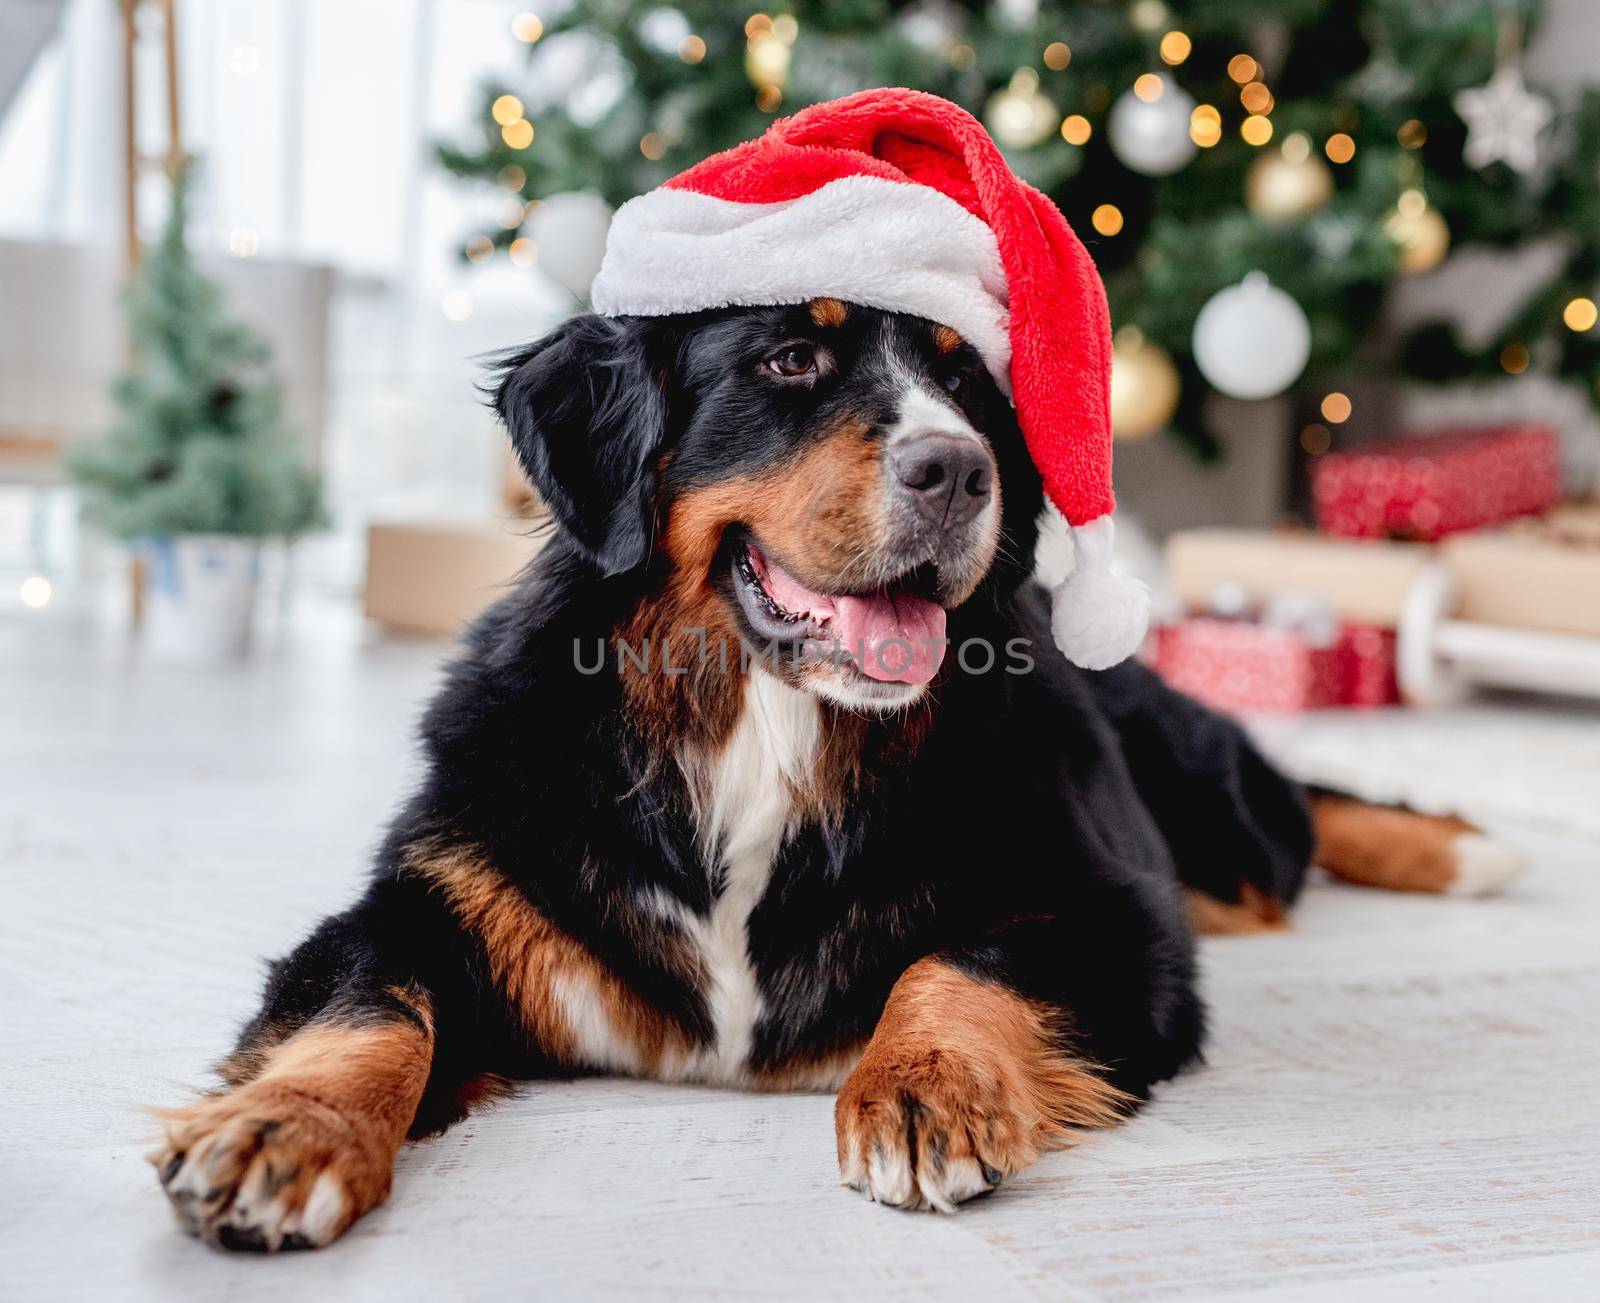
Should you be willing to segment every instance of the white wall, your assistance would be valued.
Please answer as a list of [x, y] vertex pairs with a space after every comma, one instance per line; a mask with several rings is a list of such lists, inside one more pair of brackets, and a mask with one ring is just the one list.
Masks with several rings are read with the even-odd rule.
[[[469, 127], [486, 77], [520, 74], [523, 54], [509, 31], [517, 0], [178, 0], [185, 146], [205, 161], [192, 211], [191, 242], [233, 282], [235, 310], [269, 334], [301, 428], [318, 435], [337, 527], [305, 549], [316, 567], [345, 584], [360, 575], [359, 531], [371, 516], [423, 512], [466, 514], [493, 509], [499, 501], [503, 439], [476, 390], [481, 354], [533, 338], [568, 308], [571, 299], [534, 269], [515, 269], [503, 255], [482, 267], [463, 264], [455, 253], [468, 233], [492, 224], [505, 192], [457, 184], [433, 165], [431, 143]], [[10, 341], [11, 362], [0, 361], [0, 424], [18, 420], [88, 432], [105, 423], [104, 380], [122, 361], [113, 308], [121, 249], [122, 134], [119, 18], [114, 0], [69, 0], [61, 36], [39, 59], [0, 128], [0, 240], [44, 242], [0, 259], [0, 347]], [[165, 151], [159, 32], [141, 48], [140, 147], [155, 155]], [[166, 182], [154, 173], [141, 184], [145, 236], [155, 236], [165, 215]], [[473, 308], [467, 320], [446, 319], [442, 301], [465, 290]], [[228, 253], [237, 234], [253, 258]], [[304, 301], [308, 286], [325, 301], [319, 309]]]

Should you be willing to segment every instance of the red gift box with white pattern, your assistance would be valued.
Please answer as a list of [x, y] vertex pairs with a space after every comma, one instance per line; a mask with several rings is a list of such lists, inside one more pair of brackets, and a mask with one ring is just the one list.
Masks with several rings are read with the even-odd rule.
[[1295, 711], [1335, 704], [1340, 677], [1338, 653], [1334, 646], [1313, 647], [1293, 631], [1245, 622], [1195, 616], [1157, 630], [1153, 667], [1170, 685], [1217, 709]]
[[1345, 705], [1382, 705], [1397, 702], [1393, 631], [1366, 625], [1341, 625], [1336, 641], [1316, 646], [1295, 630], [1197, 615], [1160, 628], [1155, 636], [1152, 666], [1170, 685], [1219, 710], [1295, 711]]
[[1378, 706], [1396, 704], [1400, 701], [1396, 670], [1396, 635], [1394, 630], [1366, 624], [1343, 624], [1335, 647], [1338, 682], [1335, 704], [1350, 706]]
[[1554, 430], [1542, 425], [1527, 424], [1386, 439], [1319, 458], [1312, 469], [1312, 490], [1318, 528], [1326, 534], [1359, 537], [1385, 537], [1431, 541], [1449, 534], [1545, 511], [1556, 505], [1561, 497], [1559, 441]]

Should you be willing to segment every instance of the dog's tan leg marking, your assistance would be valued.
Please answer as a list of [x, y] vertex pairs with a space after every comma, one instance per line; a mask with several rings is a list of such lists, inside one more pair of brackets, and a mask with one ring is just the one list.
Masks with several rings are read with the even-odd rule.
[[1315, 862], [1336, 877], [1354, 883], [1401, 891], [1479, 895], [1496, 892], [1527, 869], [1528, 860], [1519, 850], [1487, 836], [1463, 819], [1428, 815], [1331, 796], [1320, 796], [1312, 803], [1316, 839]]
[[877, 1201], [901, 1207], [953, 1211], [956, 1202], [993, 1189], [1003, 1178], [1033, 1162], [1043, 1150], [1065, 1144], [1072, 1128], [1111, 1126], [1122, 1117], [1130, 1101], [1087, 1062], [1074, 1058], [1060, 1048], [1059, 1014], [994, 983], [978, 980], [933, 957], [915, 963], [898, 980], [861, 1062], [843, 1086], [835, 1106], [838, 1153], [843, 1181]]
[[181, 1224], [189, 1232], [226, 1246], [276, 1250], [285, 1245], [320, 1246], [333, 1240], [389, 1193], [394, 1157], [415, 1115], [428, 1077], [433, 1045], [431, 1014], [424, 999], [408, 997], [419, 1021], [393, 1016], [372, 1023], [314, 1023], [293, 1034], [265, 1055], [259, 1075], [230, 1091], [163, 1114], [166, 1141], [150, 1156]]
[[1184, 893], [1187, 912], [1191, 927], [1198, 935], [1236, 935], [1288, 930], [1286, 912], [1280, 900], [1247, 882], [1241, 882], [1239, 901], [1227, 902], [1198, 889], [1186, 887]]
[[[655, 1075], [686, 1056], [691, 1047], [680, 1028], [614, 974], [585, 945], [552, 922], [473, 848], [420, 845], [408, 856], [408, 870], [439, 887], [464, 927], [480, 941], [492, 977], [510, 1009], [537, 1045], [557, 1063], [574, 1068], [599, 1068], [639, 1075]], [[691, 960], [674, 950], [666, 957], [687, 967]]]

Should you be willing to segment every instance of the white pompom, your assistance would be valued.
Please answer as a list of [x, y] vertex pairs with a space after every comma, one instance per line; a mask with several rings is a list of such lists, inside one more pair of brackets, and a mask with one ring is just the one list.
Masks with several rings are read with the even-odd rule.
[[1143, 641], [1148, 624], [1150, 597], [1147, 587], [1138, 580], [1110, 569], [1115, 533], [1111, 517], [1104, 516], [1071, 530], [1076, 554], [1072, 572], [1053, 589], [1051, 629], [1057, 645], [1070, 661], [1084, 669], [1095, 670], [1107, 669], [1132, 655]]

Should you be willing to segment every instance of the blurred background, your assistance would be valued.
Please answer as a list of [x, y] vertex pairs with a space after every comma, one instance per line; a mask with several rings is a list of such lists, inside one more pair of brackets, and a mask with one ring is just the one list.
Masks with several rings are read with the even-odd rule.
[[452, 635], [538, 548], [540, 505], [514, 469], [476, 388], [485, 353], [535, 337], [584, 303], [616, 205], [807, 103], [870, 86], [903, 83], [952, 97], [983, 119], [1018, 172], [1058, 200], [1105, 274], [1116, 328], [1113, 403], [1126, 561], [1157, 587], [1163, 626], [1146, 653], [1173, 680], [1226, 708], [1287, 714], [1334, 707], [1453, 703], [1486, 686], [1567, 698], [1600, 695], [1600, 308], [1600, 7], [1583, 0], [1003, 0], [998, 4], [840, 0], [746, 12], [711, 3], [502, 4], [499, 0], [0, 0], [0, 627], [18, 654], [77, 638], [119, 665], [263, 663], [299, 643]]

